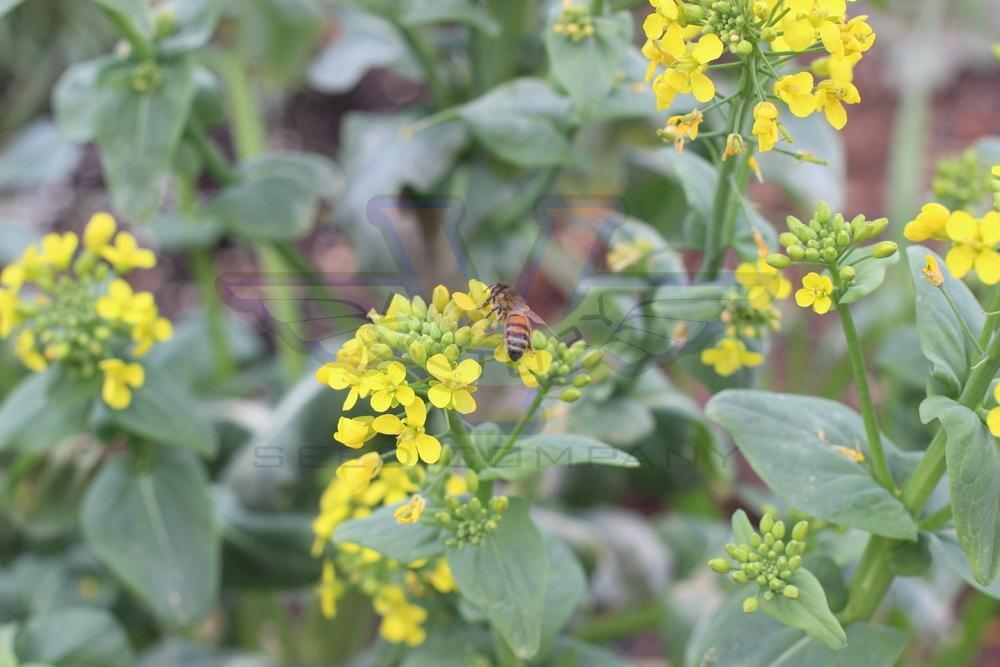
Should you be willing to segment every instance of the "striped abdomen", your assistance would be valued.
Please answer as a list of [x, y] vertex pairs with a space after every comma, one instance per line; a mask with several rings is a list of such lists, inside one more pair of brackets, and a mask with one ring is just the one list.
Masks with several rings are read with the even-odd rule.
[[529, 321], [524, 315], [513, 313], [507, 317], [505, 325], [504, 336], [508, 355], [513, 362], [519, 360], [530, 346], [530, 340], [531, 331]]

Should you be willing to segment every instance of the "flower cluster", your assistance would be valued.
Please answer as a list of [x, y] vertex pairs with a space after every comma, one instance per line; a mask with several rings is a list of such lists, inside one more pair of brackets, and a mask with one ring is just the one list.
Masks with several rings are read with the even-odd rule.
[[[988, 285], [1000, 283], [1000, 253], [996, 250], [1000, 240], [1000, 201], [995, 201], [995, 209], [978, 216], [967, 210], [950, 210], [942, 204], [933, 202], [924, 205], [917, 216], [904, 227], [904, 235], [909, 241], [920, 242], [930, 239], [947, 242], [951, 245], [945, 259], [948, 269], [954, 277], [961, 279], [974, 269], [979, 280]], [[1000, 193], [1000, 166], [993, 167], [988, 184], [995, 193]], [[995, 194], [995, 199], [1000, 199], [1000, 194]]]
[[799, 521], [790, 532], [790, 539], [786, 542], [786, 525], [781, 521], [776, 521], [771, 513], [765, 513], [759, 524], [759, 532], [753, 532], [749, 544], [726, 544], [725, 549], [731, 560], [720, 558], [709, 561], [709, 568], [721, 574], [729, 573], [732, 580], [739, 584], [756, 583], [759, 591], [743, 601], [743, 610], [748, 614], [759, 609], [758, 595], [769, 601], [779, 594], [789, 599], [798, 599], [799, 591], [795, 584], [788, 583], [789, 578], [800, 567], [809, 525], [806, 521]]
[[[711, 69], [730, 65], [714, 63], [727, 51], [746, 62], [745, 74], [757, 99], [751, 131], [761, 152], [772, 150], [780, 138], [791, 139], [779, 121], [779, 111], [774, 101], [782, 101], [795, 116], [805, 117], [822, 110], [830, 125], [841, 130], [848, 120], [844, 105], [859, 104], [861, 95], [852, 82], [854, 68], [874, 43], [876, 37], [865, 16], [846, 18], [846, 0], [649, 0], [654, 10], [643, 23], [646, 41], [641, 52], [650, 60], [646, 79], [651, 80], [659, 109], [669, 108], [678, 94], [689, 93], [703, 105], [717, 98], [716, 85], [708, 74]], [[696, 137], [703, 114], [670, 117], [661, 135], [674, 141], [680, 151], [685, 140]], [[823, 52], [827, 55], [811, 62], [810, 70], [782, 75], [778, 71], [798, 55]], [[711, 108], [732, 102], [743, 94], [739, 92], [712, 103]], [[774, 82], [770, 95], [761, 79]]]
[[951, 209], [968, 209], [979, 205], [990, 191], [991, 178], [988, 170], [979, 157], [975, 150], [967, 150], [953, 158], [943, 160], [938, 163], [932, 183], [932, 187], [935, 198]]
[[740, 289], [728, 291], [723, 297], [724, 308], [720, 318], [725, 327], [725, 336], [712, 347], [701, 351], [701, 362], [712, 366], [715, 372], [722, 376], [729, 376], [744, 367], [760, 366], [764, 360], [762, 353], [748, 349], [745, 339], [759, 339], [768, 331], [778, 331], [780, 314], [775, 307], [775, 302], [787, 298], [791, 292], [791, 283], [782, 275], [780, 270], [767, 263], [768, 250], [761, 237], [756, 235], [759, 257], [753, 262], [742, 262], [733, 274]]
[[[477, 384], [489, 359], [515, 370], [524, 386], [544, 392], [563, 386], [561, 398], [569, 402], [579, 397], [579, 389], [591, 382], [587, 370], [601, 363], [600, 351], [588, 351], [582, 341], [569, 345], [536, 329], [530, 337], [531, 345], [515, 363], [510, 360], [491, 301], [490, 287], [472, 279], [466, 292], [451, 292], [444, 286], [435, 287], [429, 303], [419, 296], [408, 298], [395, 294], [384, 313], [369, 312], [369, 319], [315, 375], [318, 381], [345, 394], [343, 409], [370, 413], [340, 417], [333, 439], [352, 449], [363, 450], [370, 441], [377, 446], [389, 436], [396, 446], [389, 452], [368, 451], [339, 465], [321, 499], [320, 512], [314, 523], [314, 557], [325, 556], [324, 575], [318, 590], [324, 614], [331, 617], [347, 582], [371, 596], [382, 619], [381, 634], [388, 642], [417, 644], [423, 641], [422, 623], [427, 611], [410, 600], [433, 591], [448, 593], [454, 588], [445, 560], [402, 564], [369, 549], [337, 541], [336, 530], [345, 521], [366, 516], [379, 506], [392, 506], [397, 524], [427, 523], [452, 534], [449, 544], [477, 544], [496, 528], [508, 500], [504, 497], [463, 499], [478, 489], [474, 458], [483, 456], [458, 442], [469, 437], [459, 419], [478, 410]], [[447, 422], [466, 470], [462, 476], [454, 473], [457, 457], [433, 430]]]
[[818, 265], [825, 269], [825, 273], [809, 272], [802, 278], [802, 287], [795, 292], [796, 303], [802, 308], [811, 308], [816, 314], [825, 314], [836, 305], [838, 294], [842, 294], [855, 280], [859, 265], [863, 262], [891, 257], [898, 249], [894, 242], [885, 241], [863, 248], [859, 245], [875, 238], [884, 232], [888, 225], [887, 218], [868, 220], [860, 214], [848, 222], [841, 213], [833, 214], [826, 203], [821, 202], [810, 220], [806, 224], [792, 215], [787, 218], [788, 231], [779, 235], [779, 242], [786, 252], [769, 255], [765, 261], [775, 268], [785, 268], [792, 264]]
[[555, 19], [552, 30], [555, 34], [566, 37], [574, 42], [578, 42], [595, 34], [595, 28], [588, 7], [584, 5], [574, 5], [568, 0], [564, 0], [560, 14]]
[[132, 234], [117, 231], [116, 221], [108, 213], [97, 213], [87, 223], [82, 240], [73, 232], [46, 234], [39, 243], [30, 245], [17, 261], [3, 268], [0, 278], [0, 339], [13, 338], [15, 355], [34, 372], [44, 372], [50, 364], [59, 364], [78, 377], [89, 378], [100, 372], [103, 376], [102, 398], [112, 409], [124, 409], [130, 404], [133, 390], [145, 384], [144, 368], [134, 360], [145, 355], [155, 343], [168, 340], [172, 334], [171, 322], [161, 316], [152, 294], [147, 292], [136, 293], [123, 277], [134, 270], [152, 268], [157, 261], [151, 250], [140, 248]]

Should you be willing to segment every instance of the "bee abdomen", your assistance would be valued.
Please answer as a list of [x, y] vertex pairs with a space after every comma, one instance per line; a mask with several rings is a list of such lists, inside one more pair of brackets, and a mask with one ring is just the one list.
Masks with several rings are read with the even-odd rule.
[[508, 355], [512, 361], [517, 361], [522, 357], [525, 351], [529, 346], [530, 329], [525, 322], [519, 321], [524, 318], [517, 318], [511, 317], [507, 322], [505, 329], [505, 339]]

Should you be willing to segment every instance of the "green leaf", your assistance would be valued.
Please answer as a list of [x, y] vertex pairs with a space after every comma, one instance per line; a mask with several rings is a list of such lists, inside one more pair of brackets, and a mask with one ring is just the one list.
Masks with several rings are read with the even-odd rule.
[[1, 18], [15, 9], [26, 0], [0, 0], [0, 18]]
[[124, 630], [111, 614], [104, 610], [90, 607], [64, 609], [32, 618], [24, 625], [16, 640], [16, 653], [22, 664], [39, 663], [56, 667], [128, 667], [133, 664], [133, 653]]
[[26, 452], [40, 452], [63, 439], [82, 430], [92, 409], [94, 398], [100, 391], [98, 379], [85, 380], [71, 377], [59, 367], [53, 366], [42, 373], [30, 375], [20, 382], [5, 398], [0, 407], [0, 451], [14, 447]]
[[743, 596], [738, 596], [723, 607], [700, 636], [695, 638], [687, 653], [686, 664], [690, 667], [713, 665], [736, 667], [853, 667], [860, 665], [895, 665], [902, 654], [908, 639], [905, 633], [893, 628], [856, 623], [846, 627], [847, 647], [833, 650], [799, 630], [784, 626], [768, 615], [758, 612], [746, 615], [740, 607]]
[[521, 498], [512, 498], [494, 534], [487, 536], [479, 546], [466, 545], [459, 548], [447, 548], [447, 556], [457, 587], [468, 600], [484, 610], [492, 625], [516, 654], [524, 660], [539, 652], [546, 595], [549, 579], [549, 560], [545, 540], [529, 516], [529, 504]]
[[107, 410], [108, 420], [124, 431], [147, 439], [155, 443], [171, 445], [188, 449], [207, 457], [214, 456], [218, 448], [218, 435], [212, 423], [201, 413], [199, 405], [185, 391], [150, 373], [144, 385], [134, 391], [130, 405], [122, 410]]
[[833, 650], [839, 650], [845, 646], [847, 640], [845, 632], [829, 608], [826, 596], [822, 587], [814, 575], [805, 568], [799, 568], [785, 581], [799, 588], [799, 598], [789, 599], [781, 595], [775, 595], [772, 600], [760, 599], [760, 609], [786, 625], [804, 630], [807, 634]]
[[418, 27], [440, 23], [460, 23], [476, 29], [488, 36], [494, 38], [500, 35], [500, 26], [489, 11], [466, 0], [425, 0], [412, 2], [401, 19], [404, 24], [411, 27]]
[[753, 544], [753, 537], [756, 532], [745, 511], [741, 509], [735, 511], [731, 518], [731, 523], [735, 544]]
[[857, 275], [837, 301], [841, 304], [850, 304], [869, 294], [878, 288], [884, 281], [887, 268], [899, 261], [900, 254], [898, 251], [888, 258], [872, 258], [872, 252], [876, 245], [872, 245], [856, 249], [847, 255], [844, 262], [854, 265]]
[[604, 401], [597, 401], [584, 398], [573, 405], [572, 411], [574, 427], [616, 447], [623, 448], [634, 446], [654, 432], [655, 426], [655, 419], [650, 409], [628, 398], [614, 397]]
[[133, 28], [143, 35], [148, 37], [152, 35], [153, 28], [149, 2], [145, 0], [93, 0], [96, 4], [119, 15], [131, 24]]
[[514, 79], [501, 85], [458, 109], [458, 114], [482, 144], [503, 160], [519, 166], [554, 166], [567, 162], [570, 157], [570, 143], [560, 123], [569, 111], [569, 101], [557, 94], [544, 80], [531, 78]]
[[[830, 556], [821, 553], [813, 552], [804, 555], [802, 563], [819, 581], [825, 593], [830, 611], [839, 612], [847, 603], [847, 592], [842, 569]], [[914, 543], [905, 542], [904, 545], [909, 545]]]
[[818, 202], [827, 201], [833, 210], [842, 210], [844, 203], [847, 171], [844, 147], [840, 134], [830, 126], [822, 114], [813, 114], [805, 119], [789, 114], [782, 116], [783, 124], [795, 141], [790, 150], [807, 151], [817, 157], [828, 161], [829, 165], [822, 165], [801, 161], [775, 151], [757, 154], [765, 182], [777, 184], [791, 193], [803, 209], [813, 210]]
[[931, 396], [920, 405], [921, 419], [926, 423], [933, 419], [939, 419], [946, 433], [946, 462], [952, 510], [959, 542], [968, 559], [973, 575], [980, 584], [987, 585], [1000, 574], [1000, 453], [995, 439], [975, 412], [943, 396]]
[[390, 506], [384, 506], [365, 518], [348, 520], [336, 528], [333, 542], [342, 543], [354, 543], [374, 550], [403, 564], [439, 556], [444, 550], [442, 533], [440, 529], [422, 523], [410, 524], [398, 524], [394, 518], [394, 511], [401, 503]]
[[131, 81], [135, 69], [149, 64], [116, 63], [105, 67], [99, 75], [94, 132], [114, 205], [126, 216], [144, 220], [152, 217], [159, 208], [173, 163], [174, 153], [183, 131], [194, 94], [193, 69], [186, 60], [156, 64], [161, 82], [156, 88], [145, 93], [135, 92]]
[[402, 72], [414, 78], [419, 78], [418, 70], [413, 67], [411, 54], [397, 31], [390, 22], [367, 13], [351, 11], [345, 11], [338, 14], [340, 31], [331, 38], [325, 49], [311, 63], [308, 73], [309, 84], [318, 90], [332, 94], [344, 93], [354, 88], [366, 73], [375, 68], [385, 67]]
[[576, 556], [564, 543], [554, 538], [546, 537], [549, 564], [559, 564], [549, 569], [549, 579], [545, 597], [542, 627], [542, 647], [549, 646], [559, 632], [572, 618], [585, 593], [587, 583], [585, 573]]
[[559, 667], [572, 665], [576, 667], [635, 667], [636, 663], [623, 659], [620, 655], [573, 637], [559, 636], [556, 640], [545, 664], [554, 667]]
[[71, 65], [62, 75], [55, 86], [52, 99], [54, 115], [59, 128], [68, 139], [80, 143], [91, 141], [95, 137], [100, 111], [100, 99], [98, 87], [98, 79], [102, 71], [114, 60], [108, 56]]
[[176, 25], [175, 31], [162, 40], [159, 45], [160, 52], [169, 54], [180, 53], [193, 50], [201, 47], [208, 43], [214, 33], [223, 10], [223, 0], [171, 0], [171, 7], [174, 13]]
[[262, 241], [299, 239], [310, 231], [315, 221], [321, 199], [331, 200], [342, 191], [342, 182], [334, 166], [326, 159], [309, 154], [277, 153], [259, 158], [245, 165], [240, 172], [240, 181], [222, 191], [208, 207], [208, 214], [218, 219], [233, 232], [248, 239]]
[[[946, 291], [972, 331], [977, 334], [984, 325], [985, 317], [983, 310], [967, 286], [951, 276], [944, 261], [934, 253], [921, 246], [912, 246], [906, 250], [916, 295], [915, 306], [917, 327], [920, 338], [920, 348], [932, 366], [931, 376], [936, 382], [939, 392], [954, 398], [959, 395], [968, 377], [969, 369], [978, 357], [978, 352], [974, 344], [965, 333], [953, 310], [942, 293], [942, 289]], [[945, 278], [941, 289], [930, 285], [921, 273], [927, 254], [934, 256]]]
[[597, 17], [593, 19], [594, 35], [575, 40], [566, 35], [556, 34], [553, 29], [562, 9], [555, 6], [545, 30], [545, 47], [555, 78], [568, 93], [576, 106], [585, 112], [599, 103], [611, 92], [621, 68], [622, 57], [628, 46], [628, 35], [618, 20], [608, 17]]
[[190, 626], [202, 619], [215, 604], [218, 591], [220, 543], [213, 516], [206, 474], [198, 460], [188, 452], [170, 447], [158, 447], [139, 456], [117, 458], [106, 464], [91, 484], [83, 503], [81, 520], [84, 537], [92, 550], [161, 620], [171, 625]]
[[81, 156], [81, 148], [67, 141], [67, 139], [51, 121], [39, 119], [19, 131], [3, 148], [0, 158], [0, 190], [36, 187], [64, 182], [75, 171]]
[[928, 535], [930, 552], [936, 562], [941, 562], [957, 574], [969, 585], [994, 598], [1000, 599], [1000, 579], [996, 579], [988, 585], [984, 585], [977, 581], [971, 570], [969, 563], [953, 531], [941, 531]]
[[541, 434], [519, 439], [510, 453], [494, 465], [485, 469], [479, 473], [480, 479], [487, 480], [501, 479], [510, 481], [545, 468], [555, 466], [586, 465], [601, 465], [617, 467], [638, 467], [639, 462], [629, 454], [590, 437], [571, 434]]
[[898, 545], [890, 555], [888, 563], [890, 571], [897, 576], [910, 577], [921, 576], [928, 572], [933, 562], [932, 556], [930, 552], [928, 533], [920, 533], [916, 542], [905, 542]]
[[[916, 524], [901, 502], [873, 479], [867, 462], [860, 464], [845, 457], [836, 447], [861, 450], [871, 460], [861, 416], [842, 404], [824, 399], [751, 390], [727, 390], [715, 396], [708, 404], [706, 414], [717, 421], [729, 431], [751, 466], [773, 492], [795, 508], [823, 519], [889, 537], [912, 540], [916, 538]], [[883, 434], [882, 441], [890, 467], [897, 480], [905, 479], [919, 455], [901, 454]]]

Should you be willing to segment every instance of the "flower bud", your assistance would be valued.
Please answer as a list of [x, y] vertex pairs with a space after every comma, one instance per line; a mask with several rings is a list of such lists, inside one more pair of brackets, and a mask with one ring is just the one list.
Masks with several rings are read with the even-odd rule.
[[427, 305], [420, 295], [415, 295], [411, 301], [411, 311], [414, 316], [418, 318], [424, 318], [427, 313]]
[[572, 383], [574, 387], [585, 387], [589, 385], [592, 380], [592, 376], [584, 373], [576, 376]]
[[768, 265], [777, 269], [783, 269], [788, 267], [792, 263], [789, 257], [780, 253], [774, 253], [768, 255], [765, 260]]
[[888, 226], [889, 222], [887, 218], [883, 217], [869, 222], [870, 227], [866, 237], [869, 238], [874, 238], [882, 234]]
[[443, 285], [437, 285], [432, 292], [432, 302], [439, 313], [442, 313], [450, 300], [450, 295], [448, 289]]
[[582, 363], [585, 368], [592, 369], [601, 364], [604, 358], [604, 354], [602, 350], [595, 349], [587, 353], [584, 357]]
[[581, 393], [580, 390], [574, 387], [570, 387], [565, 390], [560, 394], [559, 398], [564, 402], [569, 403], [573, 403], [581, 397]]
[[770, 531], [775, 538], [779, 540], [785, 536], [785, 532], [786, 528], [784, 522], [779, 520], [774, 523]]
[[805, 521], [800, 521], [793, 527], [792, 534], [793, 538], [802, 543], [806, 538], [808, 534], [809, 524]]
[[838, 254], [835, 248], [826, 247], [822, 250], [820, 254], [824, 261], [828, 262], [832, 262], [836, 260]]
[[457, 345], [462, 346], [468, 345], [471, 339], [471, 329], [467, 324], [456, 331], [454, 335], [454, 341]]
[[781, 246], [786, 248], [793, 245], [796, 245], [799, 241], [798, 237], [794, 233], [790, 232], [782, 232], [778, 237], [778, 241]]
[[805, 252], [805, 260], [812, 262], [818, 262], [820, 258], [820, 254], [818, 249], [813, 248], [807, 248]]
[[797, 599], [799, 596], [799, 589], [794, 585], [789, 584], [784, 587], [782, 593], [786, 598], [791, 599]]
[[836, 244], [839, 248], [843, 248], [850, 244], [851, 240], [850, 234], [846, 230], [842, 230], [837, 233], [836, 240]]
[[738, 570], [733, 572], [730, 576], [733, 581], [738, 584], [746, 584], [748, 581], [748, 575], [742, 571]]
[[443, 353], [446, 358], [450, 361], [455, 362], [459, 357], [461, 353], [461, 349], [455, 344], [450, 344], [444, 348]]
[[746, 613], [753, 613], [758, 609], [759, 605], [758, 601], [756, 597], [748, 597], [743, 601], [742, 606], [742, 610]]
[[774, 517], [769, 513], [765, 513], [762, 517], [759, 523], [759, 526], [761, 533], [769, 533], [774, 525]]
[[721, 558], [716, 558], [708, 561], [708, 566], [714, 571], [721, 574], [725, 574], [729, 572], [731, 568], [731, 564], [728, 560]]
[[503, 513], [509, 505], [509, 499], [505, 496], [496, 496], [490, 500], [490, 507], [493, 512], [499, 514]]
[[700, 5], [693, 3], [683, 3], [681, 6], [681, 12], [688, 23], [697, 22], [705, 18], [705, 9]]
[[752, 43], [746, 40], [740, 40], [732, 49], [733, 53], [744, 56], [752, 54], [753, 48]]
[[924, 277], [931, 286], [939, 287], [943, 284], [944, 280], [940, 267], [933, 255], [927, 254], [925, 257], [925, 265], [921, 270]]
[[788, 560], [788, 568], [793, 571], [799, 568], [801, 564], [801, 556], [797, 555], [793, 555]]
[[802, 246], [798, 245], [794, 245], [787, 248], [787, 253], [790, 259], [794, 261], [802, 261], [805, 257], [805, 250]]
[[832, 211], [827, 203], [821, 200], [817, 207], [813, 219], [820, 224], [824, 224], [830, 220], [832, 215]]
[[896, 243], [891, 241], [884, 241], [875, 245], [872, 252], [872, 256], [878, 259], [891, 257], [893, 255], [897, 252], [898, 247]]
[[840, 278], [845, 282], [850, 283], [855, 279], [856, 275], [856, 270], [851, 266], [845, 266], [840, 269], [839, 274]]

